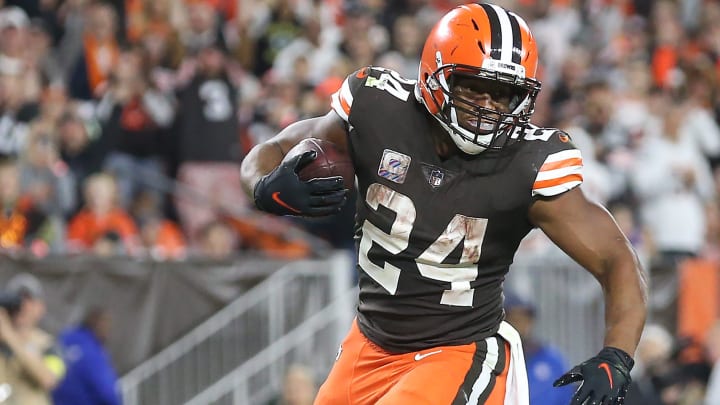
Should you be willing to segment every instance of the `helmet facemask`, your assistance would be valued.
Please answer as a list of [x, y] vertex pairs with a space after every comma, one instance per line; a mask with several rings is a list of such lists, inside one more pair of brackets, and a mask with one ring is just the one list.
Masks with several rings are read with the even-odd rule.
[[[536, 80], [524, 77], [522, 66], [503, 63], [502, 69], [493, 69], [456, 64], [442, 65], [426, 78], [424, 84], [429, 90], [436, 112], [435, 117], [462, 151], [469, 154], [477, 154], [489, 149], [501, 149], [510, 142], [520, 138], [514, 135], [517, 128], [523, 128], [527, 126], [534, 109], [535, 100], [540, 90], [540, 83]], [[491, 103], [506, 105], [507, 111], [484, 107], [475, 102], [477, 93], [487, 93], [492, 99]], [[491, 67], [502, 64], [498, 61], [489, 60]]]

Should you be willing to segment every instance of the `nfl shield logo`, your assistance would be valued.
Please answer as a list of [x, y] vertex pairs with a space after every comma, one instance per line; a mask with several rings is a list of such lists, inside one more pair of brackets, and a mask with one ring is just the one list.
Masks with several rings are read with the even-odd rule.
[[422, 171], [428, 183], [434, 191], [444, 186], [449, 182], [453, 180], [457, 173], [422, 162], [421, 164]]
[[439, 187], [442, 183], [444, 176], [443, 172], [438, 169], [435, 169], [431, 171], [429, 181], [430, 185], [434, 187]]

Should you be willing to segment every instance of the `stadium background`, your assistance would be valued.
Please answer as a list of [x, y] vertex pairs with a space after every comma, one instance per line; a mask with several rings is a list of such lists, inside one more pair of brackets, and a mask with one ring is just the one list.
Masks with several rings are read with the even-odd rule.
[[[245, 152], [295, 120], [326, 113], [331, 95], [346, 75], [365, 65], [384, 65], [412, 78], [417, 74], [418, 56], [426, 32], [438, 16], [459, 2], [451, 0], [114, 0], [3, 0], [0, 12], [0, 194], [4, 209], [0, 224], [0, 282], [23, 270], [39, 277], [45, 288], [48, 312], [43, 326], [57, 334], [91, 305], [106, 305], [115, 324], [109, 347], [120, 374], [127, 374], [191, 330], [219, 328], [247, 315], [219, 348], [246, 345], [247, 351], [201, 378], [195, 376], [197, 391], [171, 399], [163, 394], [191, 384], [167, 376], [167, 387], [133, 394], [134, 403], [183, 403], [264, 350], [249, 343], [266, 339], [269, 346], [328, 306], [334, 315], [303, 343], [280, 342], [294, 349], [267, 357], [267, 367], [252, 380], [226, 380], [225, 387], [242, 386], [245, 392], [217, 390], [218, 403], [244, 403], [275, 394], [290, 363], [306, 362], [318, 381], [324, 376], [353, 305], [343, 293], [352, 283], [352, 206], [333, 219], [309, 220], [269, 218], [255, 211], [239, 189], [237, 168]], [[637, 250], [648, 273], [651, 287], [649, 322], [668, 332], [673, 341], [664, 354], [670, 369], [660, 385], [665, 404], [701, 404], [710, 369], [720, 355], [720, 343], [707, 337], [718, 321], [720, 306], [719, 276], [720, 108], [720, 3], [709, 0], [518, 0], [497, 2], [526, 18], [539, 43], [542, 87], [533, 123], [565, 129], [584, 153], [586, 194], [609, 207]], [[507, 286], [538, 307], [538, 336], [558, 346], [573, 363], [601, 346], [602, 316], [599, 288], [540, 235], [531, 235], [519, 253]], [[256, 285], [266, 292], [267, 309], [239, 312], [214, 327], [202, 322], [227, 306], [251, 305], [238, 299]], [[200, 345], [213, 339], [208, 333], [195, 348], [176, 351], [222, 360], [222, 350], [201, 352]], [[201, 363], [180, 364], [153, 359], [170, 369], [199, 368]], [[287, 298], [279, 309], [270, 304], [278, 294]], [[251, 332], [266, 327], [270, 332], [261, 340]], [[301, 267], [300, 275], [286, 275], [288, 265]], [[277, 273], [276, 286], [262, 282]], [[285, 324], [272, 326], [280, 312]], [[247, 387], [266, 387], [264, 394]]]

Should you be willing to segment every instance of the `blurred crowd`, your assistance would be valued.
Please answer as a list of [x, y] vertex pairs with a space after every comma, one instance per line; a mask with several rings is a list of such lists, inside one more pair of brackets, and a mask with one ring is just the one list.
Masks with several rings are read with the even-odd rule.
[[[315, 247], [304, 235], [305, 231], [338, 248], [352, 245], [352, 204], [336, 218], [312, 221], [268, 218], [257, 213], [239, 186], [239, 165], [246, 151], [296, 120], [327, 113], [331, 94], [338, 89], [345, 76], [368, 64], [392, 68], [408, 78], [416, 78], [420, 52], [427, 32], [438, 17], [462, 0], [0, 0], [0, 203], [0, 250], [42, 257], [51, 254], [127, 255], [156, 260], [184, 260], [190, 257], [228, 258], [246, 249], [283, 257], [304, 257]], [[658, 326], [646, 336], [663, 340], [669, 360], [659, 371], [647, 364], [637, 377], [658, 394], [657, 404], [700, 404], [708, 381], [715, 381], [706, 391], [716, 396], [708, 403], [720, 404], [720, 366], [709, 376], [720, 351], [718, 338], [708, 338], [720, 311], [720, 301], [712, 316], [689, 337], [678, 332], [682, 321], [680, 280], [685, 267], [711, 265], [716, 273], [720, 259], [720, 23], [720, 2], [704, 0], [496, 0], [526, 19], [539, 42], [541, 90], [533, 123], [566, 130], [584, 154], [585, 192], [610, 209], [638, 252], [651, 282], [651, 319]], [[538, 236], [522, 249], [544, 249], [547, 244]]]

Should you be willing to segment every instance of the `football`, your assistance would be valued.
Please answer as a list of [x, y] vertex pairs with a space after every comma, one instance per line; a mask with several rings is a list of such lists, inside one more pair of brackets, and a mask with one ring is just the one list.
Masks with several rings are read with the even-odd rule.
[[300, 170], [298, 174], [301, 180], [306, 181], [315, 178], [319, 178], [337, 176], [342, 176], [346, 189], [351, 189], [354, 187], [355, 179], [354, 167], [349, 154], [342, 152], [331, 142], [315, 138], [309, 138], [303, 140], [291, 149], [286, 155], [282, 161], [288, 160], [307, 151], [314, 150], [317, 154], [316, 159]]

